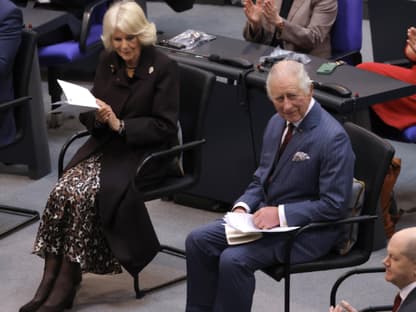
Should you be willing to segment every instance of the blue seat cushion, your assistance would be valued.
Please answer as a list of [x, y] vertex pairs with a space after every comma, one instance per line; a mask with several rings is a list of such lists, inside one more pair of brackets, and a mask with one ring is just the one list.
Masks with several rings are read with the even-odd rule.
[[405, 139], [409, 142], [411, 142], [416, 143], [416, 125], [406, 128], [403, 132], [403, 135]]
[[85, 52], [81, 52], [80, 49], [79, 42], [74, 40], [67, 41], [43, 47], [39, 48], [39, 61], [41, 66], [54, 66], [73, 62], [79, 59], [83, 58], [87, 56], [91, 53], [95, 51], [95, 49], [88, 49], [88, 47], [95, 43], [99, 42], [101, 39], [100, 37], [102, 33], [102, 25], [91, 25], [90, 32], [86, 42], [87, 48]]

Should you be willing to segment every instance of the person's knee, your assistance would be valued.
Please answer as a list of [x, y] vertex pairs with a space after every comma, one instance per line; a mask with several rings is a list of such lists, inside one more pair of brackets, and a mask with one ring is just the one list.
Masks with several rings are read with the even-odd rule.
[[186, 238], [185, 243], [185, 248], [187, 252], [191, 250], [194, 250], [195, 248], [198, 244], [198, 242], [200, 242], [202, 236], [199, 230], [198, 229], [194, 229], [194, 230], [190, 232]]
[[232, 248], [231, 248], [224, 250], [221, 255], [219, 263], [220, 269], [222, 271], [226, 271], [230, 272], [235, 270], [239, 271], [244, 270], [250, 270], [243, 259], [236, 254]]

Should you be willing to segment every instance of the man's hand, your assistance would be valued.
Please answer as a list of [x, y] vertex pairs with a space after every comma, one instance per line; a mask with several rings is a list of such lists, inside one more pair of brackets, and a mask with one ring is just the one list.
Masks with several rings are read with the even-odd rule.
[[280, 16], [275, 3], [275, 0], [265, 0], [263, 10], [263, 14], [266, 20], [272, 25], [276, 26], [282, 22], [282, 18]]
[[242, 207], [237, 207], [233, 209], [232, 212], [241, 213], [247, 213], [247, 211]]
[[96, 112], [96, 120], [104, 124], [108, 124], [111, 129], [117, 132], [120, 127], [120, 121], [115, 114], [110, 106], [104, 102], [96, 98], [96, 102], [99, 107], [99, 108]]
[[245, 0], [244, 3], [244, 12], [251, 26], [255, 27], [259, 25], [261, 20], [261, 17], [263, 13], [263, 0], [257, 0], [255, 5], [252, 0]]
[[347, 302], [343, 300], [335, 307], [331, 306], [329, 309], [329, 312], [359, 312]]
[[260, 229], [268, 229], [279, 226], [280, 224], [278, 211], [278, 207], [274, 206], [267, 206], [262, 208], [261, 208], [254, 213], [253, 216], [253, 221], [256, 227]]

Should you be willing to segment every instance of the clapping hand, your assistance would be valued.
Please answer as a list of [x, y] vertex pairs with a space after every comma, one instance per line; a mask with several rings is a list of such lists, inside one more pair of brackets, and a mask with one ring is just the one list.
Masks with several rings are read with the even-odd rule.
[[254, 4], [252, 0], [245, 0], [244, 3], [244, 12], [249, 22], [252, 26], [255, 26], [259, 24], [261, 20], [261, 17], [263, 13], [263, 0], [257, 0], [255, 4]]
[[416, 28], [414, 27], [410, 27], [407, 32], [407, 43], [409, 46], [409, 47], [414, 51], [412, 52], [416, 54]]
[[274, 0], [266, 0], [264, 1], [263, 14], [265, 18], [271, 25], [275, 25], [279, 24], [282, 20], [282, 19], [279, 14], [277, 9], [276, 4]]

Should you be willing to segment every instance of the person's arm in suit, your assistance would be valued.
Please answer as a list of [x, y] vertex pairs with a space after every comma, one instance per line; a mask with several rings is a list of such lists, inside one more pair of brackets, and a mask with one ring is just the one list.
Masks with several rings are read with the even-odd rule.
[[[345, 217], [347, 204], [351, 192], [354, 168], [354, 156], [348, 135], [343, 131], [339, 131], [334, 135], [322, 134], [322, 138], [318, 139], [330, 138], [324, 144], [320, 152], [319, 185], [319, 193], [316, 199], [309, 198], [295, 202], [285, 203], [284, 207], [286, 220], [288, 226], [302, 226], [313, 222], [317, 222], [329, 220], [336, 220]], [[305, 173], [305, 183], [309, 182]]]
[[292, 20], [284, 20], [282, 29], [276, 33], [277, 38], [291, 43], [298, 48], [297, 50], [306, 52], [310, 51], [321, 44], [328, 36], [335, 21], [337, 14], [337, 0], [312, 0], [310, 4], [312, 11], [309, 17], [305, 16], [302, 18], [309, 19], [307, 24], [301, 24], [301, 20], [299, 18], [295, 18]]
[[0, 80], [6, 79], [10, 74], [13, 68], [14, 59], [18, 50], [20, 43], [21, 39], [21, 35], [23, 24], [22, 19], [22, 15], [21, 11], [17, 8], [12, 8], [14, 9], [0, 12]]
[[[268, 19], [264, 15], [262, 19], [262, 27], [258, 27], [255, 32], [250, 29], [248, 22], [244, 29], [243, 34], [246, 40], [267, 44], [271, 44], [275, 35], [276, 39], [289, 42], [296, 47], [294, 50], [303, 51], [306, 53], [312, 50], [323, 42], [330, 32], [337, 15], [337, 0], [307, 0], [297, 1], [295, 0], [291, 10], [296, 10], [294, 17], [290, 11], [288, 19], [283, 19], [283, 23], [278, 26], [276, 24], [278, 13], [275, 6], [275, 14], [269, 13]], [[300, 8], [294, 9], [295, 6]]]

